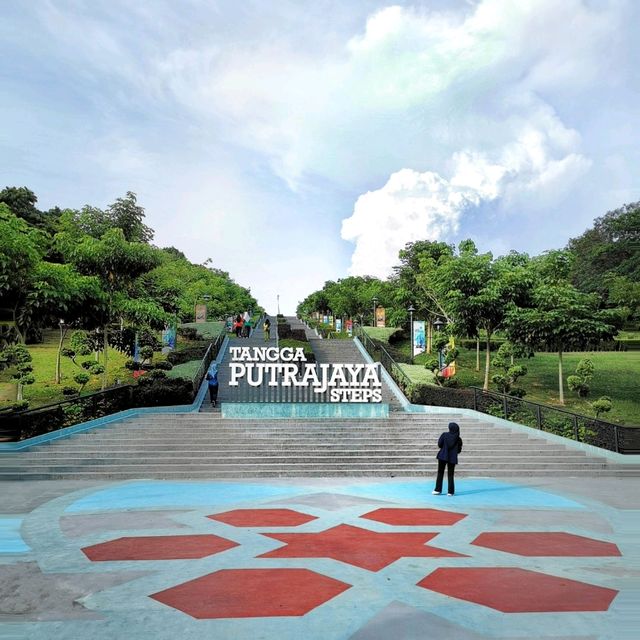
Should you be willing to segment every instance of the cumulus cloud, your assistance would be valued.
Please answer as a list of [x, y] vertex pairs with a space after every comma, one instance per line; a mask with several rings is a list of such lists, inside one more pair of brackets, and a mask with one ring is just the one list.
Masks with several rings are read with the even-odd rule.
[[343, 221], [341, 234], [343, 239], [356, 243], [349, 272], [353, 275], [373, 275], [384, 278], [389, 275], [397, 260], [399, 250], [408, 242], [422, 239], [437, 240], [449, 237], [458, 231], [462, 215], [469, 208], [512, 194], [512, 198], [530, 197], [554, 188], [567, 189], [575, 178], [588, 168], [590, 161], [579, 154], [571, 153], [555, 159], [553, 140], [536, 130], [524, 131], [518, 140], [505, 146], [494, 161], [485, 153], [467, 150], [455, 153], [451, 159], [452, 174], [449, 180], [434, 172], [418, 172], [409, 168], [393, 173], [383, 187], [360, 196], [356, 202], [352, 216]]

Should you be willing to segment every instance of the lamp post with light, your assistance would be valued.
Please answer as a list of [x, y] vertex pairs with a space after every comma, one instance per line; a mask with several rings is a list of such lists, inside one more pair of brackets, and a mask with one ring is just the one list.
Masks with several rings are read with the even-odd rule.
[[[439, 317], [434, 321], [433, 326], [438, 335], [442, 329], [446, 325]], [[438, 349], [438, 367], [440, 373], [443, 368], [443, 354], [441, 346], [439, 344]]]
[[376, 310], [378, 301], [377, 297], [374, 296], [372, 299], [373, 305], [373, 314], [372, 327], [376, 327]]
[[411, 353], [410, 361], [412, 365], [414, 362], [414, 337], [413, 314], [415, 310], [416, 310], [411, 303], [407, 310], [410, 314], [410, 355]]

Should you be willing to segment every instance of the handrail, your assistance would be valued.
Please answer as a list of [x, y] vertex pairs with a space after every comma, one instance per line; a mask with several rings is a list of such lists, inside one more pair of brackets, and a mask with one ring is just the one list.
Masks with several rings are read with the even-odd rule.
[[406, 387], [412, 383], [409, 377], [383, 346], [374, 342], [362, 327], [358, 325], [354, 329], [354, 333], [361, 341], [365, 349], [372, 357], [376, 357], [376, 351], [380, 352], [380, 361], [385, 368], [396, 382], [402, 386]]
[[226, 334], [226, 330], [222, 330], [214, 340], [208, 347], [195, 374], [192, 378], [192, 384], [194, 395], [197, 394], [208, 369], [211, 363], [217, 356], [222, 342]]

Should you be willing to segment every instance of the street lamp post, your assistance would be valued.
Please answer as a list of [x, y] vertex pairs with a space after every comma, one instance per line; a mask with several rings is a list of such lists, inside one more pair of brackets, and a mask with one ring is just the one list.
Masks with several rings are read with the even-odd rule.
[[377, 297], [374, 296], [372, 299], [373, 305], [373, 314], [372, 327], [376, 327], [376, 310], [378, 301]]
[[[438, 369], [440, 373], [443, 368], [443, 356], [442, 349], [439, 344], [438, 349]], [[439, 317], [434, 321], [433, 326], [437, 334], [441, 331], [444, 326], [444, 322], [441, 321]]]
[[410, 315], [410, 359], [412, 365], [414, 362], [414, 337], [413, 314], [415, 309], [411, 303], [407, 310], [409, 311]]
[[276, 332], [276, 349], [279, 349], [279, 338], [278, 321], [278, 317], [280, 313], [279, 300], [279, 294], [277, 294], [277, 306], [276, 327], [275, 326]]

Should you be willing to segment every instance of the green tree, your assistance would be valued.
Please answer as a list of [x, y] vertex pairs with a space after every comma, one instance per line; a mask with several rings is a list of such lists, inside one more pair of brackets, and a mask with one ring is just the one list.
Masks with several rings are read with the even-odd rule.
[[23, 386], [34, 384], [35, 378], [33, 374], [32, 357], [26, 346], [22, 344], [10, 345], [0, 352], [0, 369], [7, 368], [11, 370], [11, 375], [17, 386], [17, 402], [23, 401]]
[[454, 332], [477, 337], [482, 329], [486, 342], [484, 389], [488, 391], [491, 358], [490, 353], [491, 338], [496, 331], [504, 328], [507, 315], [510, 309], [522, 304], [527, 300], [533, 279], [526, 255], [513, 253], [495, 260], [490, 253], [479, 255], [473, 252], [467, 243], [463, 251], [458, 257], [448, 260], [436, 272], [436, 288], [445, 295], [445, 304], [454, 320]]
[[106, 388], [108, 372], [109, 327], [113, 321], [120, 319], [123, 323], [128, 317], [145, 324], [162, 323], [166, 320], [166, 316], [161, 309], [150, 300], [142, 300], [130, 298], [129, 291], [136, 279], [158, 265], [159, 261], [158, 251], [146, 243], [126, 241], [122, 229], [109, 229], [100, 239], [75, 233], [61, 232], [56, 238], [63, 255], [82, 273], [99, 278], [106, 300], [105, 311], [102, 323], [103, 339], [103, 354], [105, 370], [103, 374], [102, 389]]
[[612, 322], [611, 314], [598, 309], [598, 300], [596, 296], [582, 293], [567, 282], [549, 282], [542, 280], [532, 290], [530, 305], [524, 308], [514, 307], [508, 310], [506, 328], [511, 340], [534, 349], [544, 348], [558, 353], [558, 386], [560, 403], [564, 405], [563, 366], [563, 352], [569, 348], [583, 349], [595, 345], [602, 340], [611, 339], [617, 331]]
[[611, 411], [612, 407], [612, 401], [610, 397], [607, 396], [603, 396], [598, 399], [592, 402], [591, 405], [592, 409], [594, 410], [596, 419], [600, 417], [601, 414]]
[[577, 393], [580, 398], [584, 398], [588, 397], [590, 390], [590, 383], [594, 374], [595, 368], [592, 360], [588, 359], [581, 359], [577, 365], [575, 374], [567, 377], [567, 382], [569, 389]]
[[0, 193], [0, 203], [4, 203], [11, 211], [14, 215], [24, 220], [32, 225], [39, 226], [43, 224], [43, 214], [36, 208], [37, 198], [34, 192], [26, 187], [5, 187]]
[[609, 289], [608, 280], [611, 275], [625, 277], [629, 282], [636, 283], [640, 282], [640, 202], [635, 202], [616, 209], [595, 220], [593, 227], [576, 238], [569, 240], [568, 247], [574, 258], [571, 274], [572, 281], [582, 292], [597, 293], [605, 301]]
[[514, 386], [519, 379], [527, 374], [527, 367], [514, 363], [514, 357], [520, 352], [517, 348], [509, 342], [505, 342], [500, 346], [496, 355], [493, 360], [493, 367], [499, 369], [500, 372], [492, 376], [492, 380], [497, 386], [502, 393], [519, 397], [523, 397], [526, 393], [524, 389], [520, 388]]

